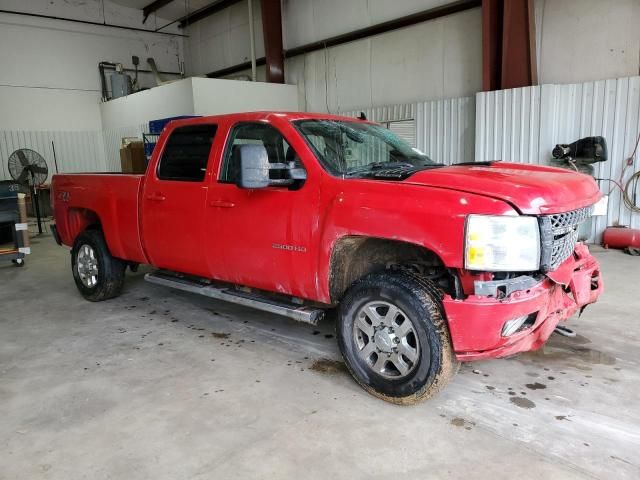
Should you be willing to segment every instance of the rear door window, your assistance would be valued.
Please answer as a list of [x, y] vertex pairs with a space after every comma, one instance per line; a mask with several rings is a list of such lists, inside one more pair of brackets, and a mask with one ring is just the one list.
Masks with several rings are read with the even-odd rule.
[[217, 129], [216, 125], [208, 124], [204, 125], [193, 125], [175, 128], [170, 135], [161, 157], [157, 173], [158, 179], [163, 180], [186, 181], [196, 182], [204, 180], [211, 148]]

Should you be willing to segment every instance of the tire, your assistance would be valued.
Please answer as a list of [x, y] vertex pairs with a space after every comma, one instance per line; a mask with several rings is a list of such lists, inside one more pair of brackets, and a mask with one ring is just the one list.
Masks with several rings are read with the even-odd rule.
[[101, 301], [116, 297], [122, 292], [126, 263], [111, 255], [104, 239], [102, 232], [98, 230], [86, 230], [77, 237], [71, 252], [71, 264], [73, 276], [78, 289], [85, 299], [94, 302]]
[[441, 302], [442, 295], [439, 289], [430, 281], [411, 273], [402, 271], [386, 271], [367, 275], [353, 284], [340, 305], [336, 330], [339, 346], [348, 369], [356, 381], [367, 391], [377, 397], [394, 404], [409, 405], [428, 399], [445, 386], [458, 370], [459, 364], [455, 358]]

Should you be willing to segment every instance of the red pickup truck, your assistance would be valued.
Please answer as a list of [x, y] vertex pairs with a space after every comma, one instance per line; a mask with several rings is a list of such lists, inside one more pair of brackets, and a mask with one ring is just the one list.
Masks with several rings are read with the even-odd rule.
[[336, 334], [346, 365], [358, 383], [374, 395], [398, 404], [414, 403], [433, 395], [456, 373], [460, 361], [501, 357], [539, 348], [561, 322], [597, 299], [603, 289], [598, 263], [578, 238], [578, 227], [587, 220], [601, 195], [594, 181], [585, 175], [555, 168], [498, 162], [445, 165], [434, 162], [381, 126], [364, 120], [321, 114], [260, 112], [174, 121], [164, 129], [145, 174], [62, 174], [52, 177], [56, 241], [71, 247], [73, 276], [80, 293], [89, 301], [105, 300], [121, 293], [126, 268], [148, 263], [158, 269], [145, 277], [155, 283], [258, 308], [315, 324], [327, 309], [337, 308]]

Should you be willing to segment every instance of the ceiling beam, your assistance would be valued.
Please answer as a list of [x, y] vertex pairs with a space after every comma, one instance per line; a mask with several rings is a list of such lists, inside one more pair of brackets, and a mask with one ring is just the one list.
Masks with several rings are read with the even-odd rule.
[[7, 14], [55, 20], [97, 26], [101, 27], [114, 28], [147, 33], [151, 34], [168, 35], [180, 37], [186, 37], [189, 35], [185, 35], [176, 33], [164, 32], [141, 28], [132, 27], [121, 25], [99, 22], [62, 17], [40, 14], [0, 9], [0, 14]]
[[194, 23], [210, 16], [220, 11], [237, 3], [242, 0], [218, 0], [202, 8], [188, 14], [178, 19], [178, 27], [183, 28]]
[[161, 8], [172, 2], [174, 0], [156, 0], [151, 3], [143, 7], [143, 18], [142, 23], [144, 24], [149, 16], [151, 14], [155, 12]]

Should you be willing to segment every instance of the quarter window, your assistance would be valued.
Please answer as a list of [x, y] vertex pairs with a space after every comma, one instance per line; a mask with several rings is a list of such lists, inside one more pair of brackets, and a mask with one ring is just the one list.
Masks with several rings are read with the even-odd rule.
[[163, 151], [158, 170], [158, 178], [162, 180], [193, 181], [203, 181], [206, 172], [209, 155], [217, 127], [216, 125], [194, 125], [175, 128], [171, 134]]

